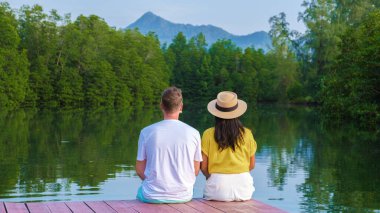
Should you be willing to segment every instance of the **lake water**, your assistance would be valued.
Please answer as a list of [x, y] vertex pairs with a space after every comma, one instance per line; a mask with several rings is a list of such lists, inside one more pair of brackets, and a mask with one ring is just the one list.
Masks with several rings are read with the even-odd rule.
[[[144, 110], [136, 113], [124, 110], [94, 110], [90, 111], [80, 110], [61, 111], [43, 110], [27, 110], [7, 111], [3, 110], [0, 114], [0, 201], [41, 201], [134, 199], [140, 182], [134, 170], [139, 132], [145, 126], [161, 119], [160, 111]], [[253, 130], [258, 146], [256, 157], [256, 167], [252, 172], [256, 189], [253, 198], [291, 212], [324, 212], [339, 211], [380, 212], [380, 148], [379, 131], [367, 131], [356, 128], [354, 124], [347, 123], [343, 125], [328, 126], [313, 108], [296, 107], [290, 108], [267, 106], [259, 106], [245, 114], [242, 119], [244, 124]], [[205, 111], [188, 112], [185, 108], [185, 113], [181, 116], [182, 120], [197, 128], [201, 132], [213, 124], [213, 118]], [[195, 184], [194, 197], [202, 197], [202, 192], [205, 182], [204, 176], [200, 174]]]

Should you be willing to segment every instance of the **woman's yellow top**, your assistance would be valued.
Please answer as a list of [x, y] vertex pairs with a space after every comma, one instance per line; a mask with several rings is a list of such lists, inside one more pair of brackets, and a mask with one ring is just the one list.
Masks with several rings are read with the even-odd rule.
[[243, 137], [243, 141], [240, 141], [240, 146], [235, 148], [235, 152], [229, 147], [221, 151], [218, 149], [218, 145], [214, 138], [215, 127], [207, 129], [203, 134], [202, 139], [202, 151], [208, 158], [208, 170], [210, 174], [214, 173], [229, 174], [236, 174], [245, 172], [249, 172], [250, 158], [255, 154], [257, 147], [256, 141], [254, 139], [251, 130], [244, 128], [245, 130]]

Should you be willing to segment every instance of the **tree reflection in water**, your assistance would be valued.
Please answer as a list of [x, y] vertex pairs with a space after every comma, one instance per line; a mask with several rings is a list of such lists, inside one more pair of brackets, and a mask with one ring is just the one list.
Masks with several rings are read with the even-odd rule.
[[70, 192], [72, 184], [76, 184], [80, 189], [85, 188], [91, 191], [97, 191], [99, 185], [107, 179], [114, 177], [116, 173], [126, 169], [131, 170], [130, 174], [134, 175], [134, 166], [137, 149], [137, 141], [140, 129], [144, 126], [160, 119], [160, 114], [151, 109], [132, 113], [128, 110], [106, 110], [91, 111], [77, 110], [62, 111], [42, 110], [20, 110], [9, 112], [4, 111], [0, 113], [0, 198], [8, 198], [20, 196], [42, 196], [46, 192], [57, 192], [62, 190]]
[[[260, 106], [256, 108], [250, 108], [242, 118], [244, 124], [253, 131], [258, 144], [257, 157], [257, 167], [265, 167], [260, 174], [254, 170], [257, 189], [255, 197], [289, 211], [319, 212], [349, 211], [372, 212], [380, 209], [380, 170], [379, 165], [380, 155], [379, 132], [363, 130], [350, 123], [332, 126], [322, 121], [317, 111], [311, 108], [299, 107], [289, 107]], [[139, 181], [134, 172], [134, 168], [139, 132], [145, 126], [161, 119], [161, 112], [156, 109], [147, 109], [137, 112], [113, 109], [93, 110], [62, 110], [62, 111], [30, 109], [26, 110], [8, 111], [4, 110], [0, 112], [0, 199], [7, 199], [33, 197], [35, 201], [48, 194], [58, 200], [70, 199], [70, 195], [61, 197], [62, 193], [78, 195], [96, 193], [105, 200], [107, 195], [101, 193], [102, 184], [122, 173], [133, 178], [125, 185], [139, 185]], [[185, 106], [184, 112], [180, 119], [195, 127], [201, 132], [213, 125], [213, 117], [202, 107]], [[296, 189], [291, 193], [289, 187], [294, 185]], [[120, 186], [127, 190], [129, 186]], [[281, 194], [280, 198], [275, 194]]]
[[[288, 193], [284, 192], [286, 199], [290, 200], [300, 198], [299, 210], [307, 212], [324, 211], [350, 211], [371, 212], [376, 209], [380, 211], [380, 168], [379, 164], [380, 156], [379, 132], [363, 130], [351, 123], [328, 125], [322, 120], [315, 109], [293, 107], [286, 110], [268, 106], [270, 107], [260, 107], [253, 116], [258, 118], [257, 120], [249, 118], [245, 123], [254, 128], [255, 136], [259, 146], [257, 157], [263, 157], [270, 158], [270, 162], [267, 168], [268, 181], [268, 187], [273, 187], [280, 191], [288, 184], [287, 180], [291, 178], [301, 180], [296, 184], [298, 195], [286, 197]], [[306, 178], [302, 179], [303, 174]], [[248, 121], [256, 121], [251, 123]]]

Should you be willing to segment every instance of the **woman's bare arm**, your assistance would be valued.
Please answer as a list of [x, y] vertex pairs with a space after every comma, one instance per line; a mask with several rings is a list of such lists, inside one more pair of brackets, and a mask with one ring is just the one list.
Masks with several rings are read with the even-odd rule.
[[249, 168], [250, 172], [253, 168], [254, 170], [255, 164], [255, 155], [253, 155], [250, 159], [250, 163]]

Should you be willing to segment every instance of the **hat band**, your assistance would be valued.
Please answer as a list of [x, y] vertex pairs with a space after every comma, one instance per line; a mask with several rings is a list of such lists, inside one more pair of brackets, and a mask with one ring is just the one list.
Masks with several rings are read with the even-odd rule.
[[220, 110], [218, 111], [226, 112], [230, 112], [236, 110], [238, 108], [238, 104], [236, 104], [236, 105], [232, 107], [226, 108], [220, 106], [216, 103], [215, 105], [216, 109]]

